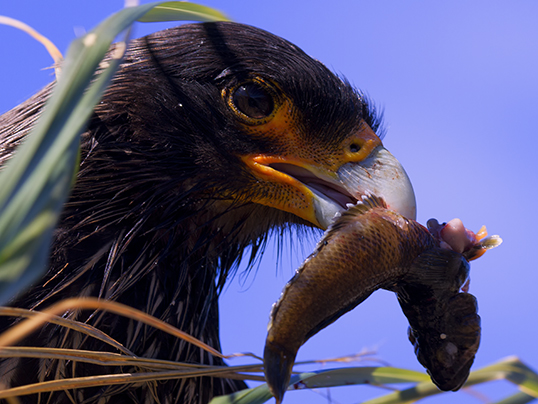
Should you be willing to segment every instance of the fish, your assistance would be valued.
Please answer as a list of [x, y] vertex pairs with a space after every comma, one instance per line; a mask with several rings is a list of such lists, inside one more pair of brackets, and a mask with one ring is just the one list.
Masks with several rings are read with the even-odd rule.
[[477, 235], [465, 228], [458, 218], [440, 225], [435, 219], [428, 220], [428, 228], [389, 209], [382, 198], [370, 195], [337, 216], [312, 253], [299, 268], [286, 286], [271, 311], [264, 351], [264, 372], [270, 391], [280, 404], [288, 385], [298, 350], [308, 339], [360, 304], [379, 288], [395, 292], [403, 312], [410, 324], [408, 335], [419, 361], [427, 370], [433, 382], [443, 391], [459, 389], [466, 380], [479, 345], [481, 330], [476, 298], [468, 293], [470, 260], [478, 258], [485, 250], [498, 246], [502, 240], [497, 236], [488, 237], [484, 227]]

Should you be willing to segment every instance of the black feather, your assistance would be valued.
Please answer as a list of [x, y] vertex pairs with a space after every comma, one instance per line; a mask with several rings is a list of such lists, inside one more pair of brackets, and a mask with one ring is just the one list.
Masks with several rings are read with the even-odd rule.
[[[251, 246], [249, 260], [252, 265], [270, 232], [306, 222], [288, 213], [247, 202], [254, 178], [241, 163], [237, 155], [278, 149], [278, 145], [245, 134], [222, 98], [222, 91], [254, 75], [272, 80], [303, 114], [302, 124], [309, 143], [329, 145], [339, 143], [364, 121], [376, 129], [379, 121], [361, 94], [292, 44], [262, 30], [235, 23], [189, 24], [132, 41], [121, 67], [96, 110], [81, 141], [81, 163], [78, 179], [55, 234], [48, 272], [37, 285], [13, 302], [13, 306], [41, 309], [63, 298], [75, 296], [97, 296], [134, 306], [171, 324], [219, 349], [218, 296], [227, 278], [240, 262], [247, 247]], [[81, 403], [94, 401], [120, 403], [206, 403], [215, 395], [228, 393], [244, 387], [241, 381], [199, 378], [142, 385], [83, 389], [47, 394], [42, 399], [57, 403], [76, 401]], [[72, 311], [65, 316], [93, 325], [104, 331], [139, 356], [218, 365], [223, 362], [182, 341], [131, 320], [108, 314]], [[74, 375], [86, 376], [119, 370], [62, 361], [17, 359], [0, 362], [0, 375], [3, 383], [12, 386]], [[0, 117], [0, 136], [4, 148], [0, 155], [0, 162], [6, 161], [33, 125], [52, 89], [52, 84], [26, 102]], [[81, 337], [58, 326], [50, 325], [26, 340], [23, 344], [96, 350], [111, 350], [100, 341]], [[8, 327], [11, 321], [1, 318], [0, 329]], [[35, 402], [36, 396], [26, 396], [21, 401]]]

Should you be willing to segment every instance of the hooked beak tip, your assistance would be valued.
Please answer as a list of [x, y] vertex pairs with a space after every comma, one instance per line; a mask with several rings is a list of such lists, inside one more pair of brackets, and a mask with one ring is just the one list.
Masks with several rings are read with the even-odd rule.
[[394, 211], [409, 219], [416, 220], [416, 201], [414, 191], [410, 180], [405, 170], [398, 160], [387, 150], [383, 147], [379, 146], [371, 153], [369, 157], [358, 163], [348, 163], [341, 167], [338, 172], [339, 177], [345, 187], [358, 201], [364, 196], [374, 195], [383, 198], [389, 209]]

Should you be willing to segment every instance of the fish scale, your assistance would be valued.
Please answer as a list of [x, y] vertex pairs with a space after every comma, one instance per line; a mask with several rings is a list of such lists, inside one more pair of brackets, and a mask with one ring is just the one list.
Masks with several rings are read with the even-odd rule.
[[329, 228], [311, 256], [306, 260], [286, 286], [280, 298], [272, 309], [264, 353], [264, 370], [269, 387], [277, 402], [281, 402], [289, 381], [297, 352], [308, 339], [362, 302], [376, 290], [382, 288], [395, 292], [403, 311], [410, 323], [409, 338], [414, 347], [419, 362], [426, 367], [434, 383], [442, 390], [458, 390], [466, 380], [480, 341], [480, 321], [474, 296], [459, 291], [468, 279], [469, 266], [465, 255], [440, 246], [440, 241], [423, 226], [388, 209], [382, 199], [371, 195], [342, 213]]

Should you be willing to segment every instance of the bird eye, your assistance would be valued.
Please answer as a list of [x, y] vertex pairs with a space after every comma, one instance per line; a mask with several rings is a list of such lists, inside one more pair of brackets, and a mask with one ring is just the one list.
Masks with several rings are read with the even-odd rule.
[[350, 151], [353, 153], [357, 153], [360, 149], [361, 148], [360, 145], [354, 143], [350, 145]]
[[275, 104], [272, 95], [260, 85], [253, 82], [241, 85], [237, 87], [232, 96], [232, 101], [235, 107], [242, 113], [248, 117], [254, 119], [259, 119], [267, 117], [273, 112]]

